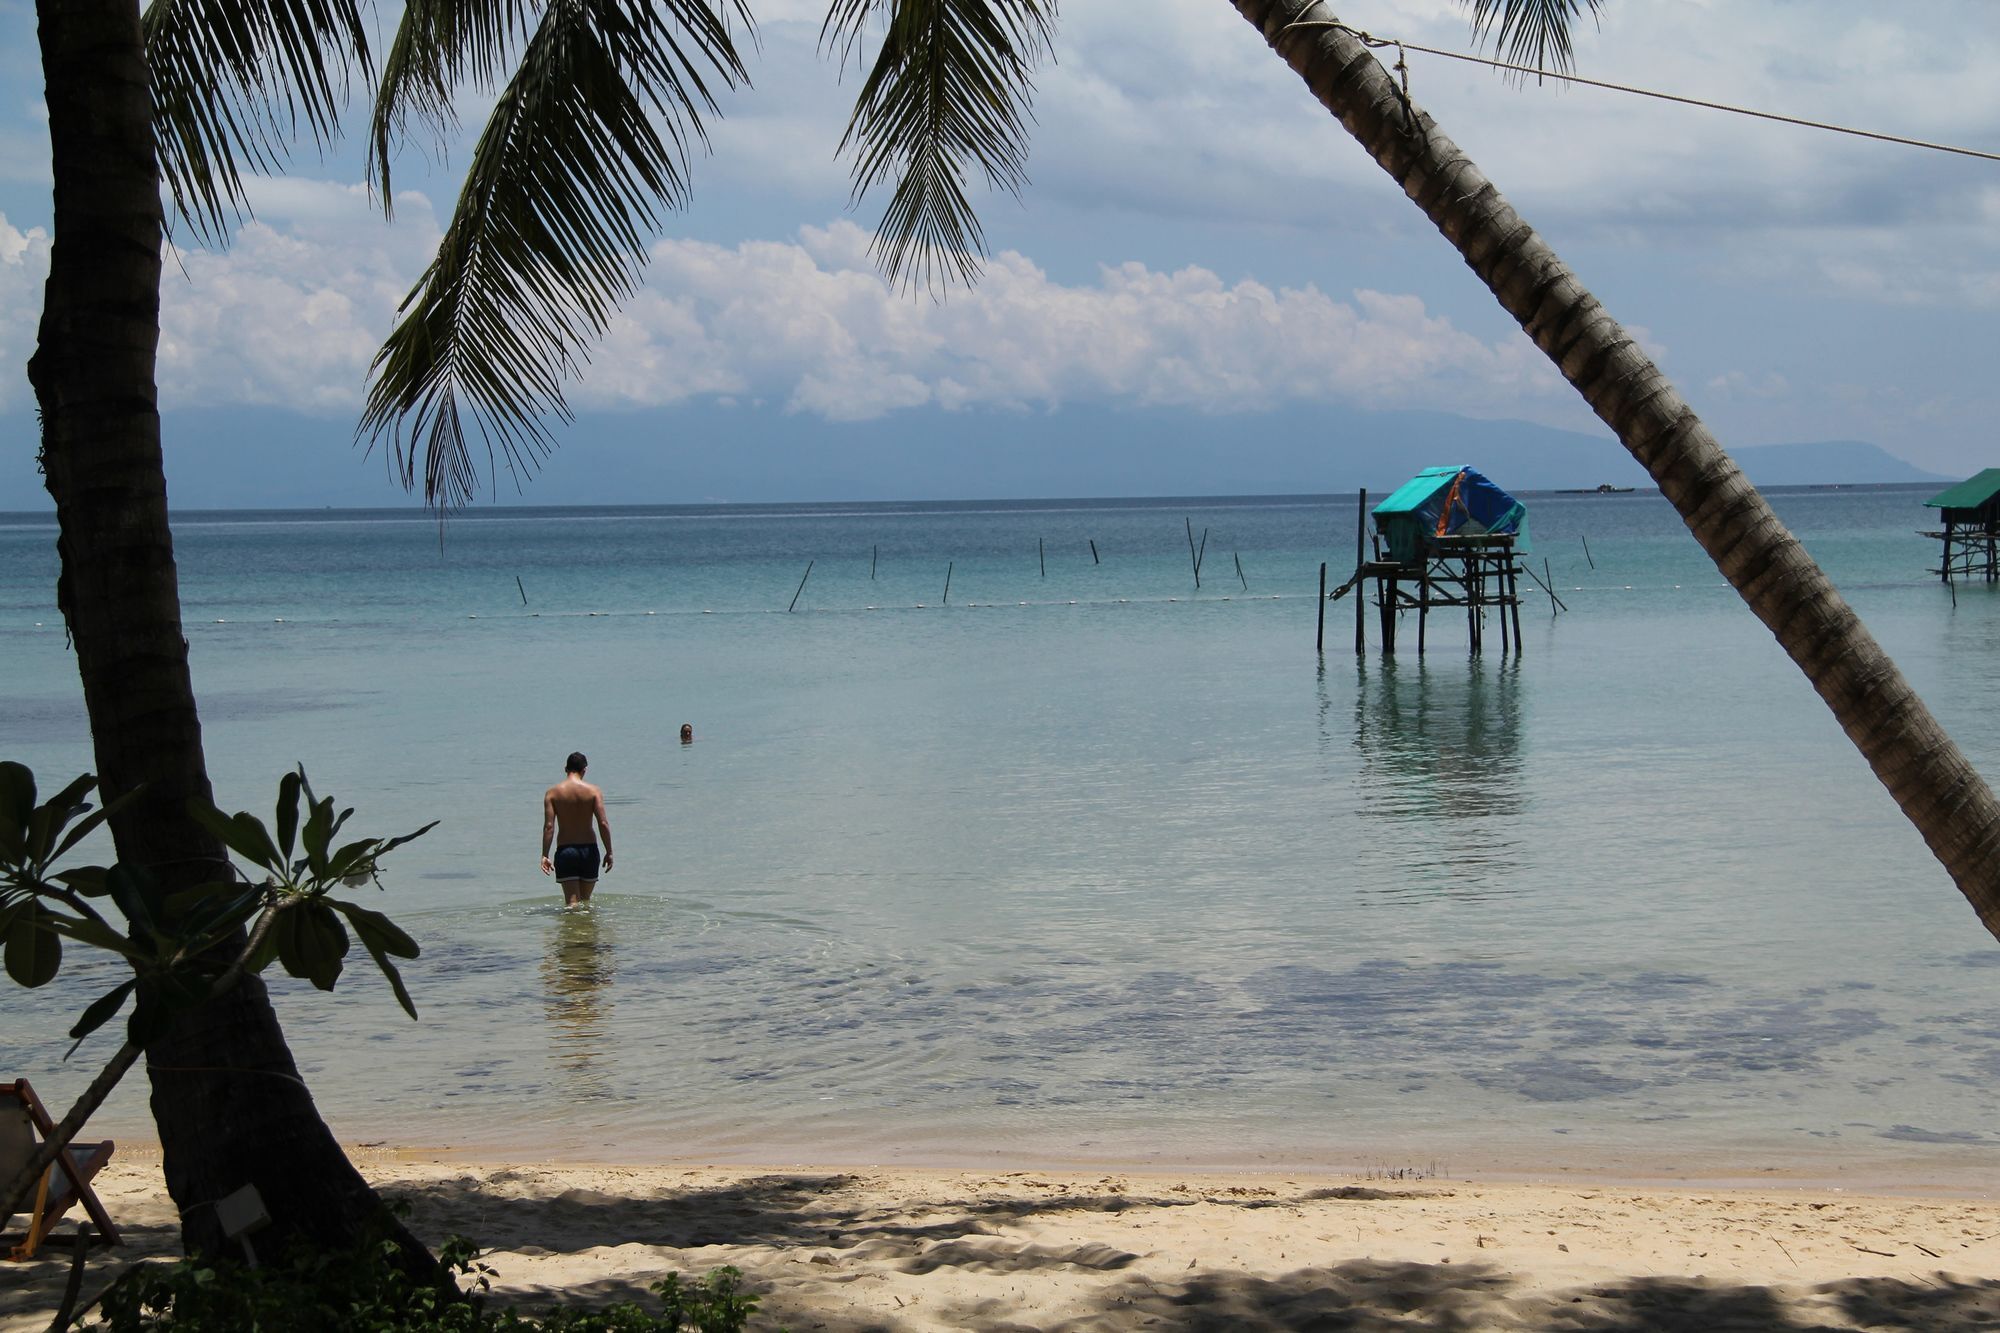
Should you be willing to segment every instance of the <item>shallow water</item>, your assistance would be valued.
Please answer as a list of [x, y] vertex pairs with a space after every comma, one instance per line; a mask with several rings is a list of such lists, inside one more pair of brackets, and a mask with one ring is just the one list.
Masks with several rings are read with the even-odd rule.
[[[1350, 603], [1333, 608], [1323, 666], [1311, 651], [1318, 562], [1352, 568], [1354, 498], [482, 512], [449, 530], [407, 513], [185, 515], [176, 525], [190, 640], [218, 800], [260, 810], [292, 762], [352, 805], [362, 833], [443, 824], [392, 859], [384, 907], [426, 945], [407, 973], [423, 1017], [414, 1025], [358, 970], [329, 998], [285, 980], [278, 1005], [316, 1096], [342, 1137], [635, 1157], [1266, 1162], [1613, 1160], [1648, 1169], [1721, 1162], [1885, 1172], [1913, 1159], [1987, 1170], [2000, 954], [1811, 692], [1655, 496], [1530, 496], [1533, 541], [1571, 612], [1528, 601], [1522, 657], [1468, 657], [1462, 620], [1434, 619], [1428, 656], [1353, 657]], [[2000, 772], [1989, 667], [2000, 641], [2000, 596], [1928, 581], [1922, 488], [1778, 493], [1773, 499], [1976, 762]], [[75, 677], [54, 610], [50, 521], [0, 517], [0, 649], [10, 682], [0, 748], [51, 782], [91, 766]], [[578, 747], [608, 794], [618, 861], [589, 913], [564, 913], [536, 868], [540, 793]], [[60, 1102], [87, 1079], [94, 1043], [64, 1066], [59, 1032], [110, 972], [83, 965], [44, 993], [10, 992], [5, 1058]], [[136, 1083], [99, 1116], [108, 1133], [144, 1138], [151, 1125]], [[1208, 535], [1199, 592], [1191, 579], [1187, 524]]]

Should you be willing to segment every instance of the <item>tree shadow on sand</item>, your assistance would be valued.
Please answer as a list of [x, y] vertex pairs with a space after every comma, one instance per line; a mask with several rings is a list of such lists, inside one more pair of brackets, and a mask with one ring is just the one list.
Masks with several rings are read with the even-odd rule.
[[537, 1183], [532, 1171], [503, 1171], [482, 1179], [468, 1175], [450, 1181], [384, 1182], [383, 1194], [410, 1202], [423, 1235], [455, 1230], [489, 1244], [504, 1244], [517, 1235], [544, 1249], [578, 1250], [631, 1243], [687, 1248], [723, 1245], [840, 1245], [864, 1238], [928, 1241], [991, 1233], [994, 1227], [1061, 1213], [1117, 1213], [1221, 1202], [1247, 1210], [1317, 1200], [1373, 1201], [1429, 1197], [1426, 1190], [1387, 1191], [1357, 1186], [1309, 1191], [1293, 1197], [1220, 1197], [1191, 1191], [1138, 1193], [1058, 1187], [1058, 1192], [1038, 1197], [995, 1195], [931, 1202], [925, 1209], [932, 1219], [916, 1223], [898, 1209], [868, 1207], [846, 1197], [859, 1178], [851, 1175], [769, 1174], [662, 1196], [630, 1197], [579, 1188], [541, 1197], [517, 1197], [492, 1188]]
[[[1477, 1333], [1484, 1330], [1547, 1330], [1551, 1333], [1820, 1333], [1826, 1329], [1957, 1333], [2000, 1329], [2000, 1282], [1970, 1282], [1948, 1276], [1851, 1278], [1810, 1288], [1733, 1284], [1697, 1278], [1628, 1277], [1560, 1291], [1528, 1290], [1497, 1265], [1356, 1260], [1273, 1275], [1209, 1268], [1163, 1280], [1134, 1270], [1141, 1257], [1101, 1244], [1044, 1246], [998, 1235], [1008, 1223], [1066, 1212], [1106, 1212], [1223, 1203], [1247, 1209], [1272, 1206], [1270, 1198], [1089, 1190], [1030, 1197], [1001, 1194], [927, 1200], [917, 1215], [867, 1200], [854, 1176], [765, 1175], [674, 1194], [633, 1196], [576, 1189], [552, 1196], [510, 1197], [506, 1190], [538, 1182], [533, 1172], [504, 1172], [489, 1178], [388, 1185], [384, 1192], [409, 1200], [420, 1235], [459, 1231], [485, 1244], [535, 1256], [607, 1246], [646, 1246], [676, 1250], [763, 1246], [784, 1253], [784, 1265], [754, 1265], [746, 1286], [764, 1299], [759, 1325], [836, 1333], [930, 1327], [1094, 1333], [1139, 1329], [1197, 1332], [1341, 1330], [1346, 1333]], [[921, 1320], [894, 1308], [854, 1310], [858, 1298], [828, 1296], [867, 1268], [917, 1276], [954, 1271], [1019, 1278], [1096, 1276], [1055, 1318], [1002, 1297], [926, 1300]], [[666, 1273], [711, 1267], [720, 1257], [634, 1256], [634, 1268], [588, 1284], [512, 1290], [509, 1298], [530, 1306], [647, 1299], [647, 1287]], [[1294, 1197], [1367, 1200], [1424, 1195], [1353, 1188]]]
[[1241, 1330], [1334, 1331], [1345, 1333], [1474, 1333], [1479, 1330], [1545, 1330], [1549, 1333], [1819, 1333], [1832, 1330], [1924, 1330], [1953, 1333], [2000, 1328], [2000, 1286], [1943, 1279], [1924, 1284], [1884, 1278], [1854, 1279], [1791, 1291], [1690, 1279], [1631, 1278], [1558, 1292], [1521, 1293], [1505, 1271], [1486, 1265], [1436, 1265], [1363, 1260], [1268, 1277], [1226, 1272], [1203, 1273], [1170, 1285], [1135, 1280], [1101, 1290], [1090, 1314], [1049, 1326], [1064, 1333], [1099, 1333], [1136, 1328], [1212, 1333]]

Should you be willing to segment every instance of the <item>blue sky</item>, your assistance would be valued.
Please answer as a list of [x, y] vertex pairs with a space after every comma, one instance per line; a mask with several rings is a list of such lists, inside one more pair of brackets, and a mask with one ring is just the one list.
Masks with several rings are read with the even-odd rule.
[[[1028, 190], [982, 205], [993, 257], [978, 288], [938, 302], [888, 288], [866, 256], [878, 199], [852, 209], [836, 146], [855, 81], [817, 56], [818, 6], [762, 3], [752, 88], [729, 96], [695, 172], [695, 202], [654, 242], [647, 288], [627, 306], [570, 396], [587, 419], [545, 466], [564, 498], [689, 500], [668, 466], [591, 477], [590, 423], [613, 415], [663, 433], [725, 409], [744, 474], [783, 478], [811, 424], [977, 417], [1089, 453], [1104, 411], [1177, 412], [1214, 425], [1213, 448], [1225, 452], [1272, 407], [1445, 412], [1604, 433], [1435, 233], [1228, 5], [1212, 0], [1074, 4], [1064, 12], [1055, 63], [1040, 72]], [[1960, 475], [1995, 461], [1991, 320], [2000, 301], [2000, 166], [1582, 89], [1510, 84], [1491, 71], [1413, 54], [1412, 92], [1655, 355], [1728, 446], [1862, 438], [1930, 471]], [[182, 248], [168, 270], [160, 376], [169, 425], [198, 408], [205, 444], [172, 474], [177, 496], [301, 504], [335, 478], [339, 503], [395, 500], [379, 469], [347, 448], [369, 358], [426, 258], [466, 154], [421, 144], [398, 160], [396, 223], [371, 209], [352, 144], [254, 189], [257, 216], [224, 252]], [[1835, 0], [1614, 0], [1578, 44], [1583, 74], [1986, 150], [2000, 149], [2000, 37], [1983, 0], [1897, 8]], [[32, 400], [25, 380], [48, 251], [47, 148], [30, 4], [0, 1], [0, 510], [34, 505]], [[1340, 6], [1343, 19], [1377, 33], [1458, 50], [1470, 43], [1463, 7], [1448, 0], [1375, 0]], [[1137, 492], [1150, 491], [1143, 441], [1118, 462]], [[297, 417], [296, 439], [270, 439], [272, 409]]]

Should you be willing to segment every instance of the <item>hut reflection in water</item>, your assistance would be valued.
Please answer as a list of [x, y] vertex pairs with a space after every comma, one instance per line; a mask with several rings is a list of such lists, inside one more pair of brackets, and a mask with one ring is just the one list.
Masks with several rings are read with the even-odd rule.
[[1420, 660], [1357, 659], [1353, 722], [1360, 813], [1384, 821], [1390, 835], [1376, 842], [1381, 858], [1365, 882], [1397, 896], [1489, 897], [1519, 891], [1510, 874], [1521, 862], [1517, 820], [1524, 812], [1520, 661], [1514, 657], [1473, 658], [1439, 669]]

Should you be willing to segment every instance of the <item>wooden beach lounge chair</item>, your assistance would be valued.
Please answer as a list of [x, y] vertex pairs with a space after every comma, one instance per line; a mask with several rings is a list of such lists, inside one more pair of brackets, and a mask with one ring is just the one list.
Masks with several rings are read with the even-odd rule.
[[[89, 1183], [110, 1160], [115, 1143], [108, 1141], [69, 1144], [37, 1181], [22, 1205], [28, 1208], [26, 1232], [0, 1236], [0, 1250], [9, 1260], [33, 1259], [55, 1225], [69, 1209], [80, 1201], [106, 1244], [118, 1244], [118, 1231]], [[56, 1128], [26, 1079], [0, 1085], [0, 1182], [12, 1178]], [[11, 1221], [11, 1216], [0, 1216], [0, 1227]]]

